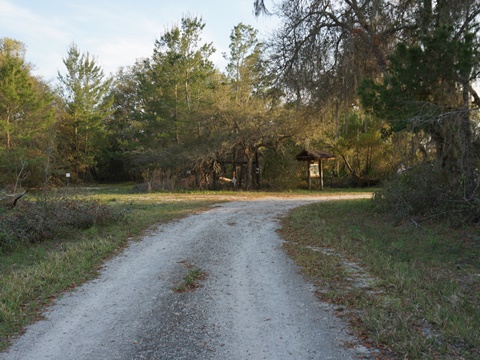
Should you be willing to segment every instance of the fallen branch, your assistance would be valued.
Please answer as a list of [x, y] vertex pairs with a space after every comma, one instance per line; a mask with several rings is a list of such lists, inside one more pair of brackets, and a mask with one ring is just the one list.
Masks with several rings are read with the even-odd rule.
[[232, 181], [233, 180], [225, 177], [219, 177], [219, 180], [224, 182], [231, 183]]
[[[29, 190], [25, 190], [23, 193], [19, 194], [8, 194], [0, 198], [0, 200], [2, 203], [1, 205], [7, 208], [9, 208], [11, 209], [15, 207], [19, 199], [20, 200], [28, 191]], [[11, 201], [11, 198], [13, 198], [13, 201]]]

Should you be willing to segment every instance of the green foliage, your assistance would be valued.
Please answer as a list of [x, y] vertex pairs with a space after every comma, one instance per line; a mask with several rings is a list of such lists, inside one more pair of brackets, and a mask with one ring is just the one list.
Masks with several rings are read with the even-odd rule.
[[[201, 33], [205, 25], [200, 18], [183, 18], [179, 26], [175, 26], [163, 34], [155, 43], [153, 54], [150, 58], [125, 71], [120, 72], [115, 83], [115, 112], [108, 122], [110, 144], [103, 156], [122, 161], [125, 170], [137, 179], [145, 179], [144, 174], [153, 174], [164, 170], [176, 176], [178, 182], [187, 169], [202, 168], [205, 162], [211, 162], [212, 143], [215, 139], [211, 128], [214, 121], [214, 104], [215, 90], [220, 81], [221, 76], [215, 70], [209, 58], [214, 51], [212, 44], [201, 42]], [[150, 185], [157, 182], [149, 180]]]
[[441, 26], [430, 36], [424, 38], [422, 43], [413, 44], [399, 43], [395, 51], [390, 57], [390, 74], [384, 77], [382, 82], [378, 83], [370, 79], [365, 79], [359, 89], [360, 97], [365, 108], [370, 110], [378, 117], [389, 121], [394, 131], [426, 129], [431, 132], [435, 132], [435, 122], [441, 114], [448, 112], [463, 105], [461, 94], [459, 94], [457, 84], [466, 72], [470, 77], [470, 72], [473, 67], [473, 57], [465, 54], [473, 51], [470, 34], [465, 35], [466, 39], [461, 41], [455, 38], [454, 28]]
[[265, 64], [263, 64], [262, 53], [265, 49], [264, 45], [258, 41], [258, 31], [251, 26], [240, 23], [233, 28], [230, 37], [230, 54], [224, 56], [229, 62], [226, 67], [227, 73], [232, 89], [232, 97], [237, 105], [246, 106], [253, 95], [261, 96], [265, 85], [264, 80], [266, 75], [265, 68]]
[[[125, 172], [145, 181], [145, 189], [163, 188], [168, 181], [167, 189], [180, 184], [186, 188], [214, 187], [214, 177], [223, 176], [232, 177], [232, 173], [243, 174], [238, 182], [247, 188], [252, 185], [253, 171], [252, 164], [258, 150], [265, 147], [275, 148], [282, 138], [288, 136], [285, 124], [288, 120], [286, 113], [279, 110], [278, 94], [272, 91], [272, 79], [267, 76], [261, 45], [257, 38], [257, 30], [239, 23], [232, 32], [228, 70], [228, 76], [218, 73], [209, 59], [214, 50], [212, 44], [201, 43], [201, 33], [205, 25], [200, 18], [184, 18], [179, 26], [175, 26], [164, 34], [156, 41], [152, 57], [118, 74], [114, 89], [115, 111], [107, 122], [109, 145], [101, 156], [103, 163], [111, 167], [120, 161]], [[222, 162], [233, 159], [238, 159], [241, 169], [222, 169]], [[159, 173], [172, 175], [170, 180], [157, 181]]]
[[[455, 224], [465, 221], [478, 221], [479, 217], [477, 186], [479, 182], [475, 175], [475, 162], [478, 162], [478, 155], [472, 150], [474, 141], [470, 94], [471, 90], [470, 82], [479, 75], [474, 70], [479, 68], [480, 63], [478, 38], [471, 32], [479, 26], [475, 16], [463, 21], [461, 13], [470, 9], [464, 4], [457, 9], [459, 13], [452, 13], [452, 18], [432, 24], [421, 33], [417, 42], [397, 44], [396, 49], [390, 57], [390, 72], [379, 81], [365, 80], [359, 90], [363, 104], [375, 116], [388, 122], [390, 134], [384, 133], [388, 136], [404, 131], [423, 135], [422, 147], [423, 159], [416, 159], [415, 156], [409, 155], [411, 166], [420, 160], [427, 161], [434, 161], [435, 166], [420, 165], [400, 178], [394, 179], [380, 197], [391, 210], [402, 216], [425, 216], [429, 218], [448, 218]], [[442, 17], [444, 9], [439, 5], [437, 10]], [[412, 145], [412, 153], [416, 152]]]
[[141, 104], [146, 100], [141, 97], [143, 93], [140, 90], [142, 75], [145, 71], [144, 67], [142, 63], [138, 63], [129, 68], [123, 68], [118, 71], [115, 77], [112, 85], [110, 97], [114, 99], [112, 107], [112, 114], [105, 120], [106, 143], [98, 157], [98, 166], [99, 178], [107, 178], [110, 180], [122, 180], [132, 175], [135, 171], [130, 172], [127, 168], [132, 166], [130, 161], [132, 157], [142, 149], [150, 145], [149, 140], [152, 135], [150, 128], [145, 126]]
[[370, 182], [373, 185], [377, 183], [391, 171], [391, 168], [385, 160], [391, 153], [391, 144], [382, 137], [381, 129], [383, 124], [382, 121], [363, 112], [359, 108], [354, 108], [344, 113], [340, 118], [340, 125], [337, 130], [336, 134], [330, 135], [332, 147], [338, 155], [339, 153], [345, 164], [345, 173], [352, 175], [353, 181], [359, 185]]
[[47, 85], [31, 75], [29, 66], [24, 59], [24, 47], [22, 43], [4, 37], [0, 42], [0, 170], [0, 184], [14, 185], [14, 188], [21, 186], [21, 182], [27, 179], [30, 184], [41, 184], [47, 181], [50, 175], [49, 163], [53, 154], [53, 141], [52, 132], [54, 120], [53, 107], [53, 97], [52, 92]]
[[105, 146], [105, 121], [112, 111], [113, 98], [108, 97], [112, 79], [106, 79], [103, 71], [96, 61], [89, 53], [81, 54], [76, 45], [72, 43], [64, 60], [67, 73], [63, 75], [59, 72], [58, 79], [60, 83], [59, 92], [64, 102], [64, 113], [60, 123], [58, 148], [65, 160], [64, 166], [76, 176], [86, 178], [87, 170], [95, 165], [96, 158]]
[[305, 164], [296, 160], [295, 157], [302, 149], [288, 142], [282, 150], [268, 149], [264, 149], [261, 153], [263, 160], [263, 166], [260, 168], [262, 187], [278, 191], [288, 190], [294, 188], [306, 187], [305, 176], [306, 175]]
[[187, 18], [182, 19], [181, 26], [177, 26], [166, 32], [160, 39], [156, 40], [152, 58], [146, 61], [146, 74], [141, 89], [148, 101], [145, 114], [151, 126], [151, 135], [162, 143], [167, 145], [183, 142], [194, 134], [198, 134], [199, 120], [195, 111], [201, 110], [202, 101], [214, 74], [214, 68], [209, 58], [215, 50], [210, 43], [200, 44], [202, 31], [205, 25], [200, 18]]
[[184, 277], [182, 282], [174, 287], [174, 291], [179, 293], [188, 291], [192, 291], [201, 286], [199, 282], [201, 280], [205, 280], [206, 276], [206, 273], [200, 269], [192, 265], [187, 262], [186, 265], [189, 269]]
[[[467, 111], [470, 85], [478, 75], [479, 64], [478, 37], [480, 7], [476, 1], [446, 2], [396, 2], [372, 1], [360, 6], [342, 0], [335, 8], [324, 7], [321, 0], [281, 1], [277, 10], [283, 22], [271, 39], [264, 41], [253, 27], [240, 23], [231, 30], [229, 54], [223, 54], [228, 63], [224, 73], [214, 67], [211, 58], [215, 51], [213, 44], [201, 40], [206, 25], [200, 17], [185, 17], [155, 40], [151, 57], [119, 71], [114, 79], [106, 78], [96, 59], [71, 44], [64, 59], [66, 72], [58, 74], [57, 98], [47, 84], [31, 75], [31, 66], [24, 61], [25, 46], [15, 39], [0, 39], [0, 187], [12, 185], [13, 189], [52, 182], [63, 183], [65, 171], [73, 174], [71, 180], [143, 181], [146, 173], [164, 172], [172, 175], [168, 185], [204, 188], [214, 187], [219, 176], [238, 179], [237, 186], [246, 189], [257, 186], [254, 165], [269, 170], [263, 183], [275, 187], [296, 186], [296, 179], [290, 181], [286, 175], [291, 167], [284, 155], [300, 147], [329, 147], [337, 157], [336, 172], [341, 182], [362, 184], [377, 181], [402, 162], [410, 166], [420, 159], [429, 161], [437, 157], [443, 164], [444, 173], [454, 174], [453, 189], [467, 177], [471, 194], [475, 186], [470, 121], [473, 117]], [[359, 83], [362, 102], [369, 114], [357, 108]], [[263, 1], [255, 1], [255, 10], [265, 9]]]

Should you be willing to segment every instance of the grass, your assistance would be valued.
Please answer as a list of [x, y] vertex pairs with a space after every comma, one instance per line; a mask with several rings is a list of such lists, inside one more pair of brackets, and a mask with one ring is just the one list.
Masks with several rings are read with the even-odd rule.
[[12, 251], [0, 253], [0, 351], [6, 348], [12, 336], [22, 332], [26, 325], [40, 318], [42, 309], [60, 294], [94, 277], [102, 265], [103, 261], [119, 252], [129, 241], [138, 237], [153, 225], [173, 220], [203, 209], [219, 201], [203, 199], [183, 199], [179, 202], [174, 198], [156, 194], [133, 197], [125, 193], [121, 194], [108, 192], [102, 193], [98, 191], [93, 196], [114, 207], [120, 208], [128, 213], [126, 220], [104, 226], [97, 226], [84, 230], [73, 230], [64, 238], [17, 247]]
[[207, 274], [199, 268], [194, 266], [190, 262], [186, 261], [180, 262], [185, 265], [188, 270], [181, 283], [176, 285], [173, 289], [174, 292], [181, 293], [195, 290], [196, 289], [201, 286], [199, 280], [205, 280]]
[[316, 204], [296, 209], [284, 221], [282, 235], [287, 241], [284, 246], [288, 254], [293, 257], [318, 287], [318, 297], [337, 305], [337, 309], [348, 317], [360, 337], [365, 338], [365, 344], [382, 348], [386, 357], [402, 359], [475, 359], [480, 358], [480, 270], [480, 241], [477, 228], [453, 229], [437, 224], [396, 223], [383, 214], [374, 213], [369, 200], [355, 200]]

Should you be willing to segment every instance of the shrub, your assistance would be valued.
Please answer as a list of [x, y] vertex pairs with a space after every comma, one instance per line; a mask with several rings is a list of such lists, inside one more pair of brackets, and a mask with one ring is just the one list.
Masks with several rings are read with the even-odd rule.
[[391, 212], [399, 221], [407, 219], [424, 220], [447, 221], [450, 225], [457, 226], [464, 224], [477, 222], [480, 218], [480, 198], [477, 193], [474, 198], [469, 200], [465, 199], [463, 184], [452, 185], [451, 179], [447, 177], [440, 167], [433, 164], [423, 164], [394, 176], [389, 180], [385, 182], [383, 188], [374, 194], [374, 204], [378, 210]]
[[33, 200], [23, 201], [11, 210], [2, 212], [0, 219], [0, 248], [6, 249], [10, 249], [21, 244], [38, 242], [56, 238], [65, 235], [67, 231], [74, 229], [86, 229], [96, 226], [106, 225], [124, 218], [124, 214], [120, 211], [97, 200], [78, 196], [73, 197], [61, 196], [54, 196], [50, 197], [44, 197]]
[[150, 192], [170, 190], [170, 191], [175, 189], [175, 178], [174, 173], [170, 170], [163, 171], [162, 169], [156, 169], [152, 170], [148, 169], [141, 174], [144, 180], [144, 186], [146, 186], [146, 192], [150, 193]]

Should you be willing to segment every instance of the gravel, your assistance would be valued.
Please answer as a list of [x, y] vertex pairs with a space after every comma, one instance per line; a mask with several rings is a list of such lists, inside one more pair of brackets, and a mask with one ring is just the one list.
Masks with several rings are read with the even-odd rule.
[[[332, 307], [321, 302], [314, 294], [314, 288], [303, 278], [298, 269], [282, 250], [282, 241], [277, 234], [278, 219], [290, 209], [321, 198], [276, 198], [275, 197], [226, 203], [175, 222], [160, 226], [140, 241], [131, 243], [129, 247], [117, 257], [107, 262], [99, 277], [60, 298], [45, 313], [45, 319], [30, 326], [0, 358], [5, 360], [46, 359], [70, 360], [81, 359], [286, 359], [353, 359], [360, 355], [364, 357], [368, 355], [356, 348], [345, 348], [342, 343], [356, 341], [348, 332], [348, 326], [335, 316]], [[180, 293], [174, 291], [192, 265], [207, 274], [196, 290]]]

